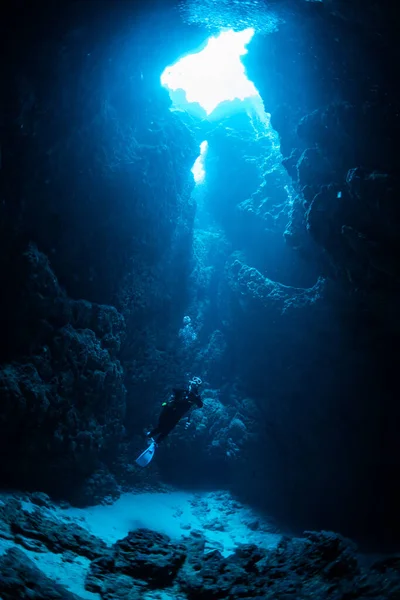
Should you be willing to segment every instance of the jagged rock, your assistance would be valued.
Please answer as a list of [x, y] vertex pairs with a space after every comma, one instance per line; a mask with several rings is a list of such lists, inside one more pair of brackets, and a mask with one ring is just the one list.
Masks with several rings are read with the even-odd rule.
[[185, 565], [179, 579], [180, 586], [190, 600], [194, 599], [198, 600], [213, 597], [221, 599], [250, 598], [263, 596], [264, 588], [262, 577], [257, 576], [256, 565], [265, 555], [265, 551], [260, 551], [257, 547], [249, 545], [238, 549], [235, 554], [225, 560], [217, 549], [208, 553], [203, 557], [201, 564], [191, 564]]
[[87, 579], [85, 587], [88, 591], [97, 592], [103, 600], [142, 600], [144, 594], [147, 590], [147, 584], [141, 581], [133, 580], [128, 575], [108, 573], [105, 577], [101, 576], [97, 580], [95, 574], [94, 570]]
[[280, 162], [273, 164], [268, 164], [274, 162], [270, 154], [265, 161], [265, 165], [260, 169], [263, 173], [263, 180], [255, 192], [249, 198], [238, 204], [237, 208], [241, 218], [241, 228], [243, 236], [248, 235], [248, 244], [251, 245], [251, 238], [266, 238], [266, 232], [279, 232], [287, 221], [287, 216], [290, 206], [288, 199], [289, 186], [290, 182], [283, 170]]
[[188, 541], [188, 558], [179, 576], [179, 586], [187, 595], [189, 599], [216, 598], [233, 600], [237, 598], [288, 598], [294, 596], [300, 599], [309, 598], [312, 593], [321, 598], [363, 597], [364, 593], [373, 598], [396, 598], [399, 588], [400, 578], [398, 573], [385, 580], [377, 578], [373, 573], [361, 572], [357, 562], [354, 546], [340, 536], [329, 532], [306, 532], [305, 538], [282, 541], [276, 549], [270, 551], [262, 550], [253, 545], [240, 546], [231, 557], [223, 558], [218, 551], [211, 552], [196, 561], [195, 557], [203, 547], [200, 540], [195, 545], [193, 539]]
[[101, 340], [102, 345], [109, 353], [114, 358], [120, 350], [122, 342], [124, 341], [126, 333], [126, 324], [123, 316], [114, 306], [94, 304], [84, 300], [69, 301], [70, 302], [71, 313], [71, 323], [75, 329], [89, 329], [95, 332], [96, 336]]
[[66, 488], [77, 488], [68, 484], [68, 476], [82, 479], [98, 464], [100, 452], [107, 448], [109, 457], [111, 448], [115, 448], [123, 433], [122, 421], [125, 409], [125, 392], [122, 367], [116, 356], [124, 334], [124, 319], [114, 307], [95, 305], [86, 301], [71, 301], [59, 284], [47, 257], [31, 243], [23, 257], [25, 266], [24, 297], [29, 308], [21, 317], [22, 323], [29, 331], [30, 358], [3, 365], [0, 371], [0, 394], [2, 398], [2, 409], [0, 417], [1, 446], [5, 445], [9, 459], [1, 466], [7, 478], [24, 477], [28, 484], [33, 483], [53, 492], [64, 485], [53, 476], [54, 471], [64, 470]]
[[324, 289], [324, 279], [320, 278], [312, 288], [306, 289], [290, 287], [271, 280], [261, 274], [258, 270], [247, 265], [236, 259], [229, 265], [229, 278], [231, 287], [238, 295], [241, 299], [249, 301], [270, 309], [283, 313], [291, 309], [303, 307], [311, 305], [317, 302], [321, 299]]
[[[40, 251], [34, 243], [30, 243], [21, 258], [21, 265], [18, 265], [24, 275], [23, 286], [17, 307], [19, 311], [20, 325], [26, 327], [30, 324], [28, 331], [20, 330], [19, 342], [32, 351], [42, 344], [46, 345], [54, 329], [71, 324], [76, 330], [85, 329], [91, 329], [101, 341], [104, 347], [114, 356], [119, 349], [125, 333], [125, 322], [123, 317], [114, 306], [101, 305], [92, 303], [85, 300], [74, 300], [68, 297], [65, 291], [60, 284], [47, 255]], [[29, 332], [29, 340], [24, 338]]]
[[29, 499], [30, 499], [32, 503], [40, 507], [51, 508], [52, 504], [50, 497], [46, 494], [42, 492], [34, 492], [29, 495]]
[[74, 522], [67, 523], [44, 514], [40, 508], [35, 508], [34, 512], [23, 511], [21, 503], [17, 500], [13, 499], [0, 506], [0, 518], [9, 525], [11, 533], [27, 539], [39, 542], [52, 552], [56, 553], [73, 552], [78, 555], [93, 559], [103, 555], [107, 548], [105, 543]]
[[0, 538], [2, 539], [9, 540], [13, 540], [14, 537], [12, 533], [8, 522], [7, 522], [2, 518], [0, 518]]
[[184, 545], [172, 542], [168, 536], [145, 529], [139, 529], [129, 533], [127, 537], [117, 542], [103, 557], [93, 561], [87, 578], [86, 587], [92, 591], [101, 591], [107, 588], [112, 588], [115, 583], [115, 577], [121, 575], [127, 576], [143, 582], [151, 588], [164, 588], [172, 584], [186, 557], [186, 550]]
[[[146, 529], [133, 530], [123, 539], [108, 547], [74, 523], [62, 524], [47, 516], [44, 508], [35, 508], [33, 513], [22, 511], [20, 501], [12, 499], [0, 506], [0, 519], [11, 524], [15, 542], [32, 551], [62, 553], [64, 562], [73, 562], [78, 555], [92, 558], [84, 587], [89, 591], [99, 594], [103, 600], [138, 600], [150, 591], [164, 590], [173, 597], [185, 597], [189, 600], [205, 600], [211, 598], [223, 600], [288, 598], [294, 596], [300, 600], [305, 600], [313, 594], [322, 600], [350, 598], [367, 598], [396, 600], [400, 591], [400, 573], [398, 556], [387, 557], [366, 568], [358, 561], [356, 545], [331, 531], [308, 531], [300, 538], [285, 537], [275, 548], [266, 550], [254, 544], [240, 544], [232, 555], [225, 557], [217, 550], [208, 551], [203, 532], [193, 531], [179, 542], [163, 534]], [[76, 597], [46, 576], [17, 548], [11, 548], [0, 559], [0, 597], [9, 600], [16, 598], [30, 598], [33, 589], [38, 599], [64, 598], [71, 600]], [[200, 498], [193, 502], [207, 515], [207, 504]], [[230, 496], [221, 492], [218, 497], [222, 502]]]
[[10, 548], [4, 555], [0, 556], [0, 595], [3, 600], [30, 600], [33, 598], [36, 600], [80, 600], [80, 597], [72, 593], [48, 577], [37, 568], [32, 560], [31, 560], [20, 550], [16, 548]]
[[[394, 17], [389, 6], [370, 2], [360, 11], [355, 4], [331, 0], [318, 3], [304, 2], [292, 3], [290, 16], [283, 18], [277, 32], [269, 36], [267, 45], [260, 40], [252, 42], [253, 54], [248, 56], [249, 75], [255, 80], [271, 117], [273, 126], [279, 133], [284, 165], [306, 202], [299, 201], [290, 217], [287, 239], [302, 252], [307, 245], [305, 227], [309, 205], [320, 193], [322, 187], [333, 184], [343, 198], [338, 212], [335, 198], [327, 199], [319, 218], [317, 241], [323, 252], [313, 249], [313, 258], [326, 268], [326, 251], [333, 265], [328, 274], [341, 280], [347, 287], [371, 289], [371, 284], [380, 285], [380, 275], [375, 276], [343, 248], [340, 232], [341, 225], [348, 225], [366, 234], [371, 240], [382, 241], [382, 253], [388, 261], [397, 250], [396, 239], [400, 221], [400, 215], [395, 197], [400, 187], [391, 151], [398, 133], [398, 99], [393, 89], [387, 67], [391, 59], [395, 36], [391, 21]], [[299, 91], [295, 102], [289, 102], [293, 88]], [[316, 227], [307, 229], [314, 236]], [[348, 271], [355, 276], [349, 282]]]
[[352, 578], [358, 575], [360, 571], [355, 553], [356, 547], [352, 542], [332, 532], [318, 531], [320, 532], [304, 532], [304, 538], [291, 540], [283, 539], [269, 564], [278, 566], [283, 563], [290, 566], [291, 571], [296, 573], [306, 580], [308, 576], [314, 577], [319, 576], [327, 579], [338, 580], [348, 577]]
[[[0, 449], [11, 459], [1, 463], [0, 474], [6, 485], [42, 490], [81, 504], [118, 494], [112, 481], [126, 427], [132, 435], [138, 422], [135, 409], [124, 424], [126, 387], [141, 386], [137, 411], [145, 412], [146, 394], [153, 397], [152, 382], [164, 384], [160, 366], [160, 348], [169, 344], [184, 296], [195, 204], [190, 198], [194, 183], [190, 170], [199, 152], [193, 133], [170, 108], [169, 95], [154, 75], [167, 59], [164, 51], [155, 59], [153, 43], [144, 51], [154, 55], [151, 69], [131, 57], [144, 53], [121, 4], [114, 14], [119, 16], [105, 37], [92, 29], [91, 20], [101, 15], [86, 8], [78, 30], [67, 15], [46, 13], [43, 26], [59, 33], [44, 43], [20, 32], [20, 47], [26, 44], [23, 55], [33, 57], [28, 70], [24, 58], [10, 48], [9, 81], [10, 131], [6, 162], [19, 163], [18, 171], [4, 169], [6, 196], [0, 207], [1, 268], [5, 293], [0, 296], [0, 312], [7, 317], [3, 337], [10, 341], [0, 349], [0, 392], [2, 409], [0, 417]], [[119, 42], [126, 34], [134, 41], [130, 48]], [[103, 491], [96, 475], [102, 470], [110, 475], [103, 478]], [[124, 479], [123, 462], [118, 462], [118, 475]], [[166, 355], [164, 373], [172, 371]], [[168, 51], [174, 53], [179, 40]]]
[[288, 221], [284, 233], [284, 238], [290, 247], [301, 252], [304, 256], [304, 249], [309, 243], [309, 239], [305, 232], [304, 223], [304, 214], [306, 202], [304, 198], [303, 194], [296, 194], [293, 199], [292, 205], [290, 207], [288, 213]]
[[[261, 232], [267, 226], [271, 227], [272, 221], [283, 208], [278, 206], [284, 202], [285, 193], [284, 186], [291, 181], [280, 166], [274, 145], [273, 132], [266, 133], [265, 124], [257, 119], [252, 119], [244, 112], [229, 116], [216, 124], [207, 136], [209, 147], [207, 155], [207, 182], [209, 189], [206, 199], [207, 210], [214, 216], [231, 242], [246, 240], [251, 245], [251, 237], [257, 230]], [[240, 172], [240, 177], [235, 177], [235, 185], [232, 185], [232, 174]], [[276, 198], [272, 192], [279, 188]], [[240, 227], [236, 224], [239, 217]]]
[[39, 553], [44, 553], [49, 552], [45, 544], [38, 540], [30, 539], [25, 538], [23, 535], [18, 534], [14, 534], [13, 538], [16, 544], [20, 545], [28, 550], [33, 551]]

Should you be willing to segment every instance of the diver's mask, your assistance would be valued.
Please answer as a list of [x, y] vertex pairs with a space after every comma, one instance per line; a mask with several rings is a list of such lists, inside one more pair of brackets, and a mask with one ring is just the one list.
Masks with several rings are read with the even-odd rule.
[[197, 391], [200, 386], [202, 383], [202, 381], [200, 377], [193, 377], [189, 382], [189, 391]]

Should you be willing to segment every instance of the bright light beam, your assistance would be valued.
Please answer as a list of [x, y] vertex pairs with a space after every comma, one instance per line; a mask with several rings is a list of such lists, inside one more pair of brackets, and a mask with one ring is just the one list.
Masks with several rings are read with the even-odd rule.
[[239, 32], [231, 30], [222, 32], [217, 36], [209, 39], [205, 48], [200, 52], [185, 56], [172, 66], [168, 66], [161, 75], [161, 84], [172, 91], [180, 89], [184, 90], [187, 102], [198, 102], [209, 116], [220, 103], [237, 99], [242, 100], [253, 97], [260, 97], [253, 83], [247, 79], [244, 66], [241, 61], [241, 57], [247, 53], [246, 45], [250, 42], [255, 32], [252, 27]]
[[200, 154], [196, 160], [191, 170], [196, 184], [202, 183], [204, 181], [205, 175], [204, 161], [205, 157], [208, 147], [208, 141], [203, 141], [200, 145]]

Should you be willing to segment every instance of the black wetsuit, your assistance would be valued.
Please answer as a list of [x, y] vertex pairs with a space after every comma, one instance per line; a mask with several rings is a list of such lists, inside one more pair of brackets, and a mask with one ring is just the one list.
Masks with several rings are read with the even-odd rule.
[[164, 439], [173, 429], [185, 414], [195, 407], [201, 408], [203, 404], [201, 396], [198, 392], [189, 391], [188, 389], [173, 389], [172, 394], [168, 402], [163, 405], [156, 428], [148, 434], [158, 443]]

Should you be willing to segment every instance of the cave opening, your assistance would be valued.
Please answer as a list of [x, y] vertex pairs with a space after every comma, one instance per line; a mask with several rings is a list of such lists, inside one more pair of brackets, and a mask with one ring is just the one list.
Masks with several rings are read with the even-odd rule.
[[[262, 123], [268, 121], [260, 95], [253, 82], [248, 78], [242, 58], [248, 51], [247, 47], [256, 32], [252, 26], [240, 31], [229, 29], [222, 30], [217, 35], [209, 37], [202, 46], [193, 52], [185, 54], [173, 64], [166, 67], [161, 76], [161, 83], [168, 91], [174, 108], [188, 113], [203, 121], [216, 122], [220, 121], [236, 111], [246, 111], [248, 115], [255, 114]], [[196, 184], [204, 183], [205, 174], [205, 156], [208, 146], [208, 140], [203, 140], [200, 145], [200, 154], [193, 165], [192, 172]]]
[[260, 96], [253, 82], [248, 79], [241, 57], [248, 52], [247, 47], [254, 35], [255, 31], [252, 27], [241, 31], [236, 31], [229, 29], [209, 38], [202, 49], [183, 56], [174, 64], [166, 67], [161, 76], [161, 83], [169, 90], [171, 98], [175, 105], [185, 104], [186, 110], [194, 110], [190, 106], [197, 103], [205, 116], [209, 117], [221, 103], [226, 103], [236, 100], [259, 100]]

